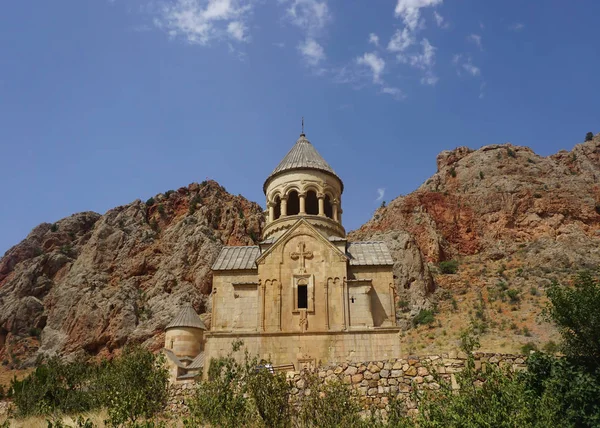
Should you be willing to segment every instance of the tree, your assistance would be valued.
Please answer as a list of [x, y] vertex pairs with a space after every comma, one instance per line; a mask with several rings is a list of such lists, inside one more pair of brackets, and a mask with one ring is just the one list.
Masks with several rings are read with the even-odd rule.
[[550, 303], [546, 310], [547, 316], [556, 324], [563, 339], [562, 350], [567, 356], [585, 359], [595, 367], [600, 367], [600, 280], [587, 271], [578, 275], [572, 287], [562, 286], [555, 282], [551, 286], [547, 292]]
[[592, 140], [594, 135], [593, 134], [592, 132], [587, 132], [586, 134], [585, 141], [588, 142], [586, 141], [590, 141]]

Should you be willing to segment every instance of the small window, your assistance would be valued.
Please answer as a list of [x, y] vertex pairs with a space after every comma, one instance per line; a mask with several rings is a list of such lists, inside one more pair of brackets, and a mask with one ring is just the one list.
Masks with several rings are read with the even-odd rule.
[[298, 296], [297, 300], [298, 304], [298, 309], [308, 309], [308, 286], [306, 285], [298, 285], [297, 290]]

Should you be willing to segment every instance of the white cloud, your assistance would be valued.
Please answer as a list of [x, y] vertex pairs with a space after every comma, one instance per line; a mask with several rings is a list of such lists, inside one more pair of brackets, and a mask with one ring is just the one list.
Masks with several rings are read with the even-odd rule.
[[248, 17], [252, 9], [252, 0], [177, 0], [170, 3], [164, 3], [159, 11], [159, 15], [154, 22], [157, 27], [163, 30], [171, 37], [180, 37], [192, 44], [206, 45], [216, 39], [228, 38], [238, 41], [247, 41], [246, 26], [244, 22]]
[[385, 194], [385, 188], [378, 188], [377, 191], [377, 196], [376, 201], [380, 201], [384, 198]]
[[467, 71], [470, 75], [475, 76], [479, 76], [481, 73], [480, 68], [475, 66], [469, 62], [462, 64], [463, 69]]
[[414, 32], [420, 25], [420, 9], [435, 6], [442, 4], [443, 0], [398, 0], [395, 9], [395, 15], [402, 18], [409, 30]]
[[483, 50], [482, 39], [483, 38], [479, 35], [475, 34], [470, 34], [467, 38], [467, 40], [474, 44], [481, 50]]
[[485, 81], [480, 84], [480, 91], [479, 98], [482, 99], [485, 97], [485, 92], [484, 92], [486, 85]]
[[524, 29], [525, 25], [522, 23], [513, 23], [507, 28], [511, 31], [518, 32]]
[[246, 26], [242, 22], [238, 21], [233, 21], [228, 24], [227, 28], [227, 32], [231, 35], [231, 37], [238, 41], [247, 41], [248, 39], [245, 33], [246, 31]]
[[293, 24], [306, 31], [308, 35], [314, 38], [318, 34], [319, 34], [331, 18], [326, 0], [321, 1], [315, 0], [291, 0], [290, 5], [287, 9], [287, 15]]
[[397, 30], [394, 34], [390, 40], [388, 44], [387, 49], [392, 52], [403, 52], [410, 46], [415, 43], [415, 38], [411, 32], [406, 28], [402, 30]]
[[445, 21], [444, 17], [436, 11], [434, 10], [433, 15], [434, 13], [434, 18], [438, 27], [444, 29], [450, 28], [449, 27], [449, 23]]
[[325, 55], [323, 47], [317, 42], [313, 38], [308, 38], [303, 42], [298, 45], [299, 50], [305, 59], [310, 65], [315, 66], [321, 61], [325, 59]]
[[362, 65], [366, 65], [371, 69], [373, 81], [375, 83], [382, 83], [381, 79], [381, 75], [385, 67], [385, 61], [381, 58], [374, 52], [370, 53], [365, 53], [362, 57], [358, 57], [356, 60], [357, 64]]
[[376, 46], [379, 46], [379, 37], [374, 33], [370, 33], [369, 36], [369, 43], [370, 43]]

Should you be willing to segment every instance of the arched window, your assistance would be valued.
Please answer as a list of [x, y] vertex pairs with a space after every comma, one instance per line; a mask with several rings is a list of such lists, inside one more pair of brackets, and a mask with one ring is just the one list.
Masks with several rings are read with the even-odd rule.
[[312, 215], [318, 215], [319, 211], [318, 203], [318, 199], [315, 191], [311, 190], [310, 189], [307, 193], [305, 205], [306, 211], [307, 214]]
[[281, 214], [281, 198], [278, 196], [277, 195], [274, 201], [275, 205], [274, 210], [274, 215], [273, 220], [276, 220], [280, 218]]
[[329, 196], [330, 195], [326, 195], [324, 201], [324, 208], [325, 216], [329, 218], [333, 218], [333, 212], [331, 200]]
[[299, 197], [298, 193], [295, 189], [288, 194], [287, 211], [287, 215], [298, 215], [300, 210]]
[[297, 296], [297, 309], [308, 309], [308, 282], [304, 279], [298, 280], [297, 291], [298, 295]]

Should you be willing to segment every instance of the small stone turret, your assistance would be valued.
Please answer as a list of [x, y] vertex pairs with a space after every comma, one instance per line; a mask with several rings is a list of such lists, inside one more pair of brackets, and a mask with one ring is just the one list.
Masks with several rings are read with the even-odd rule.
[[203, 335], [206, 327], [191, 305], [186, 305], [181, 311], [166, 327], [165, 342], [165, 348], [173, 352], [177, 357], [181, 358], [185, 357], [194, 358], [203, 351]]

